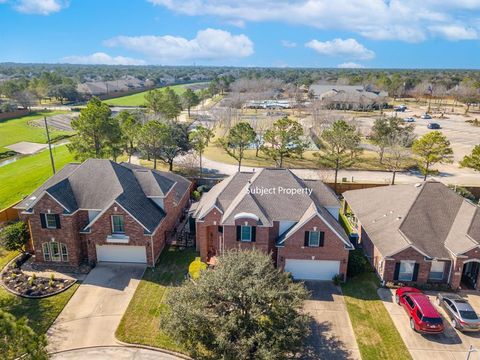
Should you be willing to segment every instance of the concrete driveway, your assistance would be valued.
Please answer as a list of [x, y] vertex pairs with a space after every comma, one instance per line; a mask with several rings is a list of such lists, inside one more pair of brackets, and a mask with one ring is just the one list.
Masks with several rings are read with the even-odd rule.
[[140, 281], [145, 270], [145, 265], [129, 264], [112, 264], [100, 264], [91, 271], [77, 290], [47, 333], [49, 343], [48, 348], [49, 352], [54, 352], [77, 348], [93, 346], [116, 345], [114, 334], [125, 311]]
[[[446, 331], [442, 334], [432, 335], [420, 334], [415, 332], [410, 329], [408, 317], [404, 309], [394, 302], [394, 290], [380, 288], [378, 293], [391, 317], [404, 342], [414, 359], [457, 360], [463, 360], [467, 358], [468, 350], [471, 344], [476, 349], [480, 351], [480, 333], [462, 333], [451, 327], [449, 319], [443, 309], [435, 305], [443, 317]], [[480, 311], [480, 295], [472, 294], [467, 296], [470, 302], [479, 313]], [[480, 359], [480, 353], [475, 352], [470, 355], [470, 360], [476, 360]], [[435, 304], [434, 295], [429, 295], [431, 302]]]
[[305, 359], [359, 359], [361, 358], [345, 303], [340, 289], [331, 282], [305, 282], [306, 287], [311, 291], [311, 300], [306, 301], [304, 308], [305, 311], [312, 316], [313, 320], [311, 325], [312, 333], [308, 341], [306, 350], [303, 357]]
[[81, 360], [85, 359], [94, 360], [117, 359], [126, 360], [173, 360], [182, 359], [182, 358], [159, 351], [141, 348], [117, 346], [117, 347], [109, 346], [111, 347], [97, 347], [84, 349], [65, 351], [67, 352], [58, 353], [51, 356], [51, 360]]

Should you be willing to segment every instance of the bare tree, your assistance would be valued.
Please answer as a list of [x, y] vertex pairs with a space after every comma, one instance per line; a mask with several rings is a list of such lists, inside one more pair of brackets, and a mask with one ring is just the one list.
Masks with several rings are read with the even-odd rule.
[[388, 141], [388, 145], [385, 149], [383, 161], [384, 166], [388, 171], [392, 172], [392, 179], [391, 184], [394, 185], [397, 172], [404, 169], [406, 164], [408, 160], [411, 156], [411, 151], [405, 145], [409, 143], [414, 139], [405, 134], [401, 136], [391, 136]]

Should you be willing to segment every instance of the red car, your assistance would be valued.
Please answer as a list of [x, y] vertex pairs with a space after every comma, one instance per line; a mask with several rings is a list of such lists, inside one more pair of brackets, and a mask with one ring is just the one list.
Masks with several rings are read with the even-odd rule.
[[403, 307], [410, 319], [410, 327], [417, 332], [426, 333], [442, 333], [444, 329], [443, 321], [441, 316], [430, 301], [427, 296], [418, 289], [411, 287], [403, 287], [398, 289], [397, 289], [395, 297], [397, 303]]

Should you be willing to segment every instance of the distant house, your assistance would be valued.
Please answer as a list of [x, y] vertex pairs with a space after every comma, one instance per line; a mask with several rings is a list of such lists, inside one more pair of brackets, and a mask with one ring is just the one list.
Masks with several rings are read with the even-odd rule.
[[165, 246], [167, 233], [174, 229], [180, 219], [189, 200], [191, 183], [181, 176], [128, 164], [118, 164], [108, 160], [91, 159], [79, 164], [68, 164], [15, 207], [20, 211], [20, 218], [29, 223], [36, 262], [41, 263], [77, 266], [83, 263], [94, 264], [101, 261], [144, 263], [153, 266]]
[[340, 203], [330, 188], [318, 180], [303, 180], [299, 178], [288, 169], [266, 169], [252, 173], [240, 172], [224, 180], [215, 186], [196, 203], [192, 205], [191, 215], [196, 225], [196, 243], [202, 259], [211, 263], [219, 255], [230, 249], [258, 249], [270, 255], [278, 268], [291, 272], [294, 278], [301, 279], [331, 280], [335, 275], [346, 276], [348, 253], [353, 247], [338, 220]]
[[293, 101], [289, 100], [250, 100], [245, 103], [245, 108], [256, 109], [288, 109], [292, 108], [295, 104]]
[[77, 91], [82, 94], [89, 96], [96, 96], [113, 93], [120, 92], [125, 92], [133, 90], [142, 89], [154, 86], [154, 82], [150, 80], [141, 80], [132, 76], [128, 75], [123, 77], [116, 80], [102, 81], [89, 81], [82, 83], [77, 86]]
[[314, 95], [314, 98], [322, 104], [326, 108], [340, 110], [370, 110], [384, 108], [388, 105], [388, 93], [384, 91], [376, 91], [369, 87], [346, 85], [311, 85], [310, 90]]
[[349, 191], [343, 194], [346, 204], [356, 219], [361, 244], [369, 260], [382, 280], [406, 283], [442, 283], [449, 284], [455, 289], [462, 287], [480, 289], [479, 275], [480, 271], [480, 208], [457, 194], [442, 183], [430, 181], [412, 185], [396, 185]]

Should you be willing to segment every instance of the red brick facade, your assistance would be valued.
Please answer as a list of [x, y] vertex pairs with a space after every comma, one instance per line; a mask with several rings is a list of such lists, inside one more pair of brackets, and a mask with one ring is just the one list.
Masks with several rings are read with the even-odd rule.
[[[206, 261], [212, 256], [220, 254], [222, 250], [239, 249], [258, 249], [272, 256], [273, 260], [279, 268], [284, 269], [285, 259], [328, 260], [340, 261], [340, 273], [346, 275], [347, 270], [348, 252], [343, 241], [318, 217], [314, 217], [284, 242], [284, 246], [276, 247], [276, 242], [279, 236], [279, 221], [274, 221], [273, 226], [259, 226], [256, 221], [250, 218], [239, 218], [235, 220], [235, 225], [228, 225], [221, 227], [223, 233], [218, 230], [222, 215], [218, 209], [214, 208], [206, 215], [202, 221], [196, 221], [197, 248], [200, 252], [202, 260]], [[304, 247], [304, 241], [305, 231], [314, 231], [314, 229], [325, 232], [324, 247]], [[256, 233], [255, 242], [247, 242], [237, 241], [236, 225], [256, 226]]]
[[[21, 219], [28, 222], [31, 230], [31, 236], [36, 262], [45, 262], [42, 250], [42, 244], [53, 240], [66, 245], [68, 252], [68, 262], [55, 262], [60, 264], [77, 266], [83, 262], [95, 264], [97, 260], [96, 245], [115, 245], [115, 243], [107, 242], [107, 236], [112, 235], [112, 228], [111, 215], [122, 215], [124, 219], [125, 235], [129, 237], [128, 244], [121, 243], [117, 245], [146, 246], [147, 264], [151, 265], [157, 260], [165, 246], [166, 232], [173, 230], [177, 224], [185, 208], [188, 204], [191, 189], [187, 190], [179, 204], [175, 204], [173, 191], [169, 192], [164, 200], [164, 209], [167, 214], [152, 234], [145, 234], [145, 230], [141, 224], [119, 205], [115, 202], [96, 219], [88, 233], [81, 233], [82, 229], [89, 223], [87, 210], [79, 210], [70, 215], [63, 214], [64, 210], [62, 206], [46, 193], [33, 207], [33, 213], [20, 213]], [[61, 228], [57, 229], [50, 229], [42, 228], [40, 217], [41, 213], [59, 214]]]

